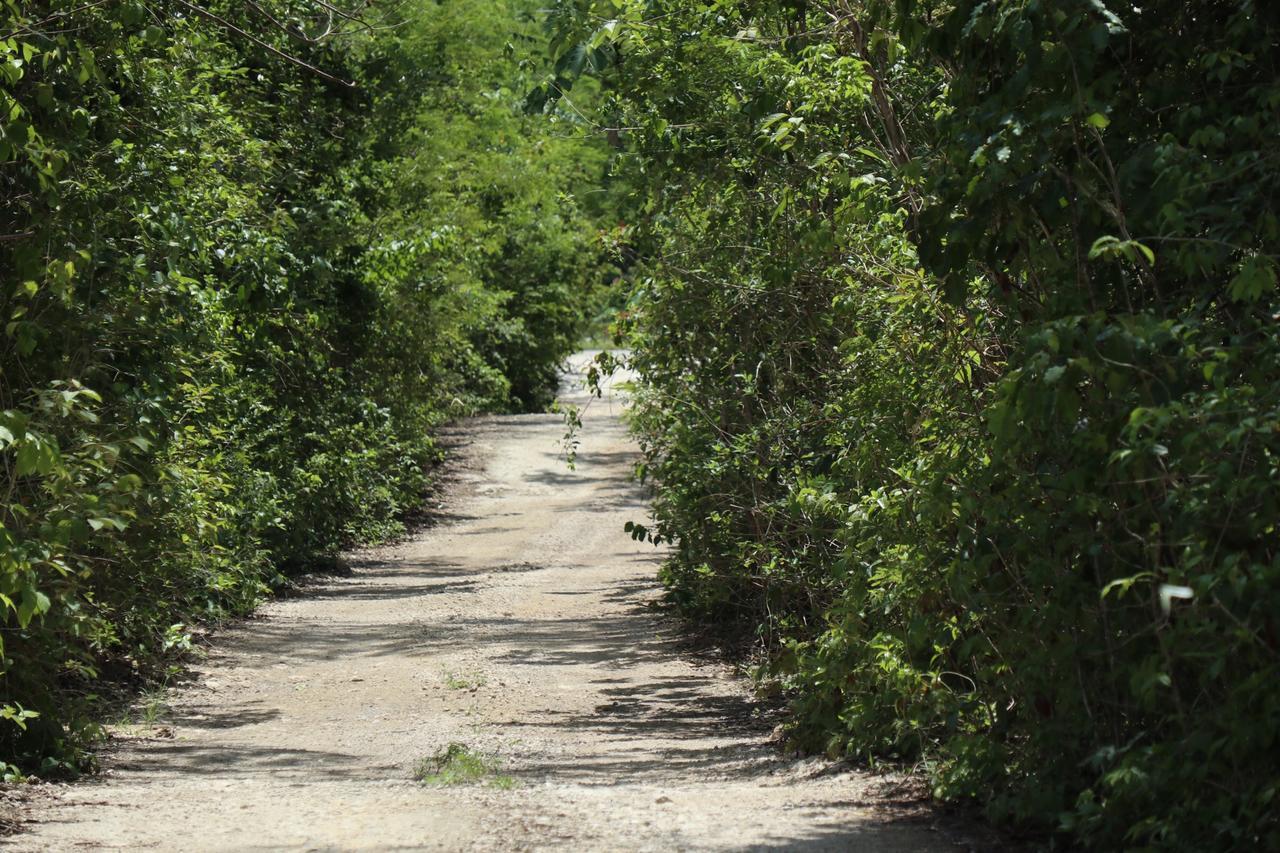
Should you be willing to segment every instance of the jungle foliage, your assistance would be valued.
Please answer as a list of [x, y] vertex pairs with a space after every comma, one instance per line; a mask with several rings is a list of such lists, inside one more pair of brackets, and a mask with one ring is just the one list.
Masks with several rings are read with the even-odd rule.
[[191, 626], [250, 609], [283, 575], [343, 546], [395, 536], [403, 513], [417, 506], [439, 453], [430, 432], [446, 418], [482, 410], [541, 408], [551, 397], [557, 364], [576, 342], [602, 273], [593, 213], [576, 200], [580, 190], [597, 182], [603, 156], [566, 115], [527, 115], [522, 98], [546, 64], [539, 26], [523, 5], [460, 0], [382, 6], [302, 0], [190, 3], [183, 0], [0, 0], [0, 769], [8, 773], [73, 771], [84, 766], [102, 685], [155, 677], [190, 639]]
[[550, 104], [581, 75], [598, 76], [610, 91], [598, 118], [618, 135], [635, 195], [624, 240], [634, 289], [621, 335], [642, 378], [634, 420], [656, 491], [655, 522], [632, 533], [673, 544], [664, 576], [673, 599], [695, 618], [752, 632], [790, 698], [794, 742], [836, 756], [924, 763], [940, 798], [980, 800], [995, 817], [1094, 849], [1280, 849], [1280, 344], [1277, 263], [1280, 258], [1280, 6], [1248, 0], [885, 0], [763, 0], [756, 2], [561, 0], [549, 16], [558, 62], [532, 100]]

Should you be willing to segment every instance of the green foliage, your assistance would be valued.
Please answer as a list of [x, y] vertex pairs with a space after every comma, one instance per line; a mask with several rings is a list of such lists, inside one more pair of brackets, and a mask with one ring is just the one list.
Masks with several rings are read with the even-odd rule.
[[352, 4], [332, 38], [322, 34], [339, 17], [295, 0], [256, 4], [270, 19], [237, 4], [129, 0], [104, 4], [0, 1], [0, 634], [0, 763], [42, 772], [82, 767], [102, 684], [151, 677], [190, 642], [183, 625], [248, 611], [285, 572], [350, 543], [383, 539], [400, 532], [399, 516], [419, 500], [438, 454], [430, 431], [447, 418], [483, 409], [536, 407], [549, 397], [556, 366], [595, 307], [599, 259], [592, 217], [573, 197], [603, 166], [597, 148], [560, 131], [561, 117], [525, 115], [522, 96], [542, 64], [531, 49], [536, 26], [521, 8], [463, 0], [403, 5], [392, 13]]
[[497, 758], [474, 751], [464, 743], [454, 742], [437, 751], [433, 756], [419, 760], [414, 770], [414, 777], [417, 781], [434, 786], [448, 786], [476, 784], [487, 780], [489, 786], [505, 790], [515, 787], [515, 780], [511, 777], [500, 773], [501, 763]]
[[445, 686], [451, 690], [465, 690], [474, 692], [487, 684], [487, 679], [483, 674], [473, 673], [458, 673], [447, 671], [443, 673]]
[[1276, 806], [1280, 720], [1280, 553], [1280, 335], [1276, 335], [1280, 176], [1273, 150], [1280, 131], [1280, 20], [1275, 7], [1251, 2], [899, 2], [719, 4], [564, 0], [550, 14], [561, 57], [539, 93], [550, 101], [580, 73], [598, 73], [610, 94], [599, 113], [621, 129], [634, 197], [627, 341], [643, 381], [634, 418], [656, 489], [655, 524], [631, 532], [674, 544], [663, 578], [687, 613], [754, 633], [792, 697], [794, 741], [829, 754], [926, 761], [940, 798], [979, 798], [994, 815], [1097, 848], [1270, 850], [1280, 845]]

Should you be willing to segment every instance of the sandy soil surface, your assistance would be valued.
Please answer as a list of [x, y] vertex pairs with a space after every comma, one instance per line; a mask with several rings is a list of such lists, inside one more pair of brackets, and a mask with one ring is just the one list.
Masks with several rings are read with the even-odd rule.
[[[676, 623], [652, 610], [660, 552], [623, 534], [625, 521], [645, 519], [644, 495], [628, 477], [637, 453], [618, 418], [621, 403], [607, 395], [589, 408], [576, 471], [561, 458], [562, 419], [552, 415], [498, 417], [469, 421], [444, 521], [403, 543], [355, 556], [351, 576], [321, 580], [217, 635], [188, 683], [171, 691], [157, 719], [118, 731], [98, 778], [27, 795], [25, 831], [6, 840], [16, 850], [114, 849], [135, 850], [806, 850], [917, 851], [983, 847], [912, 800], [891, 780], [782, 756], [770, 741], [772, 722], [729, 668], [689, 651]], [[414, 780], [417, 766], [453, 743], [462, 744], [488, 767], [485, 777], [465, 785], [435, 786]]]

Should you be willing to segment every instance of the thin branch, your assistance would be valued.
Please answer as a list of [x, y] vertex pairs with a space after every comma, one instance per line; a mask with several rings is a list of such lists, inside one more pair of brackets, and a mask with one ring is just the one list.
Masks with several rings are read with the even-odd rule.
[[202, 16], [251, 41], [271, 53], [328, 81], [349, 89], [354, 89], [358, 88], [356, 83], [341, 79], [299, 58], [284, 52], [226, 20], [202, 8], [184, 0], [176, 0], [179, 4]]
[[38, 21], [22, 25], [15, 30], [0, 37], [0, 41], [6, 41], [16, 37], [24, 32], [34, 35], [41, 35], [33, 28], [38, 27], [62, 17], [67, 17], [86, 10], [111, 2], [111, 0], [95, 0], [95, 1], [66, 11], [54, 13]]

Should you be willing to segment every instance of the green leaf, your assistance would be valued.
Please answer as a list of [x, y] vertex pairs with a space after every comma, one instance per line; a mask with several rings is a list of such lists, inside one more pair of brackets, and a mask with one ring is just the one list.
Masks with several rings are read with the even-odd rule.
[[1232, 299], [1237, 301], [1252, 302], [1258, 300], [1263, 294], [1275, 289], [1277, 284], [1276, 266], [1269, 260], [1255, 255], [1244, 262], [1229, 284], [1228, 292]]
[[23, 591], [22, 599], [17, 608], [17, 616], [20, 627], [24, 628], [28, 627], [35, 616], [44, 614], [51, 608], [51, 602], [47, 595], [31, 587], [25, 587]]
[[35, 441], [26, 441], [18, 447], [17, 454], [16, 472], [18, 476], [27, 476], [36, 472], [39, 466], [40, 451]]
[[134, 492], [141, 488], [142, 484], [142, 478], [136, 474], [127, 474], [118, 479], [116, 483], [116, 490], [127, 493]]
[[1138, 582], [1154, 578], [1154, 574], [1150, 572], [1143, 572], [1130, 576], [1111, 581], [1103, 587], [1100, 593], [1100, 598], [1105, 598], [1113, 592], [1120, 596], [1126, 593]]

